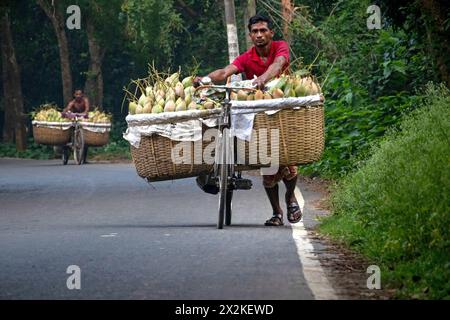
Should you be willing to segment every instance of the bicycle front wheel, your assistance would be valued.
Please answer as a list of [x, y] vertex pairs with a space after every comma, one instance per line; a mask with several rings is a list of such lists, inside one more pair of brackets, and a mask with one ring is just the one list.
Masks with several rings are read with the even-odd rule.
[[220, 190], [219, 201], [219, 213], [218, 222], [217, 226], [219, 230], [223, 228], [225, 212], [227, 207], [228, 175], [228, 165], [224, 164], [220, 164], [219, 167], [219, 186]]
[[231, 208], [229, 201], [230, 197], [229, 190], [230, 192], [229, 185], [230, 168], [229, 161], [229, 133], [226, 129], [221, 132], [218, 141], [219, 141], [218, 150], [218, 172], [217, 172], [219, 184], [219, 212], [218, 223], [217, 225], [218, 229], [222, 229], [224, 222], [225, 215], [232, 212], [226, 209]]
[[226, 226], [230, 226], [231, 225], [232, 211], [232, 202], [233, 190], [232, 190], [228, 187], [226, 198], [225, 218], [225, 224]]

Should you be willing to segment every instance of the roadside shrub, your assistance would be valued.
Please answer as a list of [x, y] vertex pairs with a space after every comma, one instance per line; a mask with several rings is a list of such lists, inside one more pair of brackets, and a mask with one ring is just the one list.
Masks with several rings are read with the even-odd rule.
[[450, 165], [450, 91], [443, 86], [439, 87], [429, 85], [424, 105], [402, 120], [399, 128], [388, 133], [377, 146], [373, 147], [370, 158], [362, 164], [358, 170], [342, 180], [332, 197], [334, 215], [324, 223], [321, 230], [347, 242], [384, 266], [388, 279], [403, 285], [403, 294], [432, 298], [450, 298]]

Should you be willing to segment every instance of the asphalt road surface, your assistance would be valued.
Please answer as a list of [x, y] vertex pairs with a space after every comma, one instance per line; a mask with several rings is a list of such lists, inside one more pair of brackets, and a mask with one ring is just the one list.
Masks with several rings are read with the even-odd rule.
[[[220, 230], [216, 229], [218, 197], [203, 193], [196, 185], [193, 178], [149, 184], [137, 176], [133, 164], [102, 164], [96, 163], [79, 166], [70, 161], [66, 167], [57, 160], [47, 161], [0, 159], [0, 299], [233, 299], [313, 299], [314, 295], [305, 277], [291, 228], [286, 219], [285, 226], [276, 228], [264, 227], [263, 223], [272, 214], [259, 177], [253, 176], [253, 190], [236, 192], [233, 201], [233, 225]], [[74, 281], [77, 272], [66, 273], [69, 266], [78, 266], [81, 276]], [[80, 284], [82, 288], [70, 290], [67, 285], [69, 276], [69, 284]]]

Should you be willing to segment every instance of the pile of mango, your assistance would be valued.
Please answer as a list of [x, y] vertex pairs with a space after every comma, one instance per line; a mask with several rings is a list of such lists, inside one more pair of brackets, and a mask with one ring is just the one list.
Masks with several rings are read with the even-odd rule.
[[58, 111], [58, 106], [53, 104], [44, 104], [39, 107], [39, 111], [32, 113], [33, 119], [33, 120], [37, 121], [54, 122], [66, 122], [70, 121], [69, 119], [65, 118], [63, 118], [61, 113], [62, 112]]
[[108, 114], [99, 110], [97, 108], [92, 111], [88, 112], [88, 118], [84, 120], [84, 121], [96, 123], [110, 123], [111, 121], [111, 115]]
[[[179, 79], [180, 74], [176, 72], [163, 79], [159, 78], [155, 81], [147, 81], [144, 85], [139, 85], [140, 91], [139, 96], [131, 95], [128, 107], [129, 109], [129, 114], [141, 114], [169, 112], [191, 110], [211, 109], [220, 107], [220, 100], [206, 97], [199, 98], [197, 94], [194, 98], [195, 89], [193, 85], [194, 76], [188, 76], [181, 80]], [[300, 97], [317, 94], [321, 92], [320, 86], [309, 76], [295, 75], [284, 75], [269, 82], [266, 86], [266, 90], [258, 90], [250, 92], [244, 90], [240, 90], [231, 93], [231, 100], [253, 100], [272, 99], [290, 97]]]

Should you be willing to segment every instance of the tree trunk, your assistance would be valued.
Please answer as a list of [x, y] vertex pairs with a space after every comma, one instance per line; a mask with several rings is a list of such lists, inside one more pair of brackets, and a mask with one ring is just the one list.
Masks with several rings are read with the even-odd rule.
[[105, 50], [101, 48], [95, 36], [95, 30], [94, 26], [88, 18], [86, 21], [86, 30], [87, 34], [90, 57], [89, 71], [88, 71], [86, 80], [85, 85], [85, 93], [89, 98], [92, 106], [96, 106], [102, 109], [103, 99], [103, 80], [101, 68], [102, 62], [104, 56]]
[[20, 71], [15, 54], [8, 12], [5, 10], [2, 15], [1, 20], [1, 44], [2, 66], [2, 72], [5, 101], [5, 113], [4, 136], [4, 141], [8, 142], [12, 142], [15, 140], [17, 150], [22, 151], [26, 150], [26, 132], [25, 117], [23, 113], [23, 100], [20, 75]]
[[290, 44], [292, 39], [292, 34], [290, 30], [290, 25], [292, 21], [293, 13], [293, 6], [291, 0], [281, 0], [282, 5], [283, 25], [283, 34], [284, 40]]
[[256, 1], [254, 0], [247, 0], [247, 5], [244, 14], [244, 24], [246, 39], [247, 49], [250, 49], [253, 45], [253, 44], [250, 38], [248, 27], [248, 23], [250, 18], [256, 14]]
[[[224, 0], [225, 10], [225, 18], [227, 30], [227, 40], [228, 42], [229, 60], [231, 64], [239, 55], [239, 46], [237, 32], [235, 13], [235, 9], [234, 0]], [[240, 80], [242, 79], [240, 75], [236, 76], [232, 76], [232, 81]]]
[[12, 99], [11, 95], [13, 91], [12, 91], [9, 73], [10, 69], [8, 65], [8, 48], [6, 39], [7, 37], [6, 33], [8, 21], [6, 15], [2, 14], [0, 31], [1, 43], [2, 72], [2, 76], [4, 95], [4, 112], [3, 141], [9, 143], [14, 143], [14, 117], [14, 109], [12, 106]]
[[423, 7], [429, 18], [426, 22], [426, 29], [429, 45], [429, 49], [436, 62], [438, 70], [442, 79], [449, 88], [450, 86], [450, 58], [449, 60], [450, 52], [450, 46], [448, 32], [446, 29], [446, 17], [448, 6], [445, 9], [445, 5], [435, 0], [422, 0], [421, 2]]
[[54, 28], [58, 43], [60, 59], [61, 68], [61, 72], [63, 91], [64, 106], [66, 106], [71, 99], [72, 101], [73, 88], [69, 54], [68, 42], [67, 37], [65, 31], [65, 21], [64, 17], [58, 9], [57, 7], [57, 3], [53, 4], [53, 1], [41, 0], [36, 0], [38, 4], [44, 11], [50, 20]]
[[182, 9], [192, 18], [198, 19], [199, 15], [196, 11], [192, 9], [182, 0], [177, 0], [176, 2], [181, 8]]

